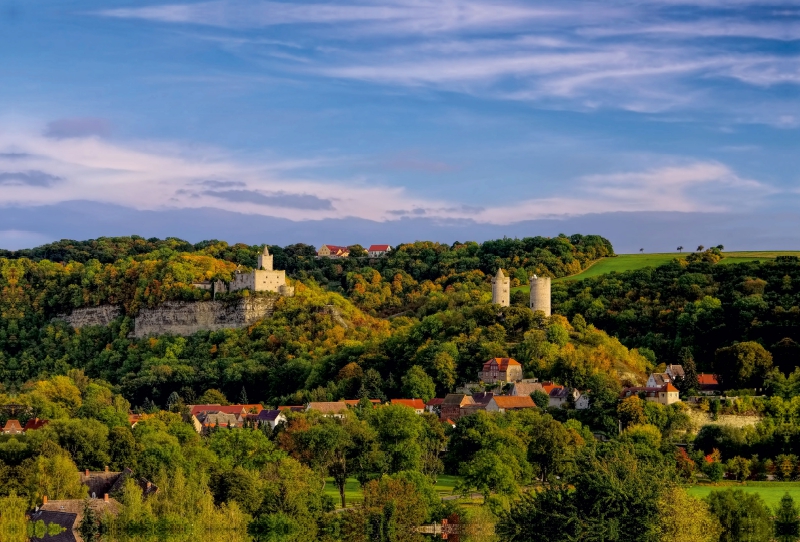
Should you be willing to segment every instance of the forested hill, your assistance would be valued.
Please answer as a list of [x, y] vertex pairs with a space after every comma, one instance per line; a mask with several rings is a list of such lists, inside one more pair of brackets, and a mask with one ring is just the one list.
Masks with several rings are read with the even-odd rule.
[[773, 355], [774, 363], [787, 373], [800, 364], [800, 282], [800, 260], [793, 256], [778, 257], [774, 261], [719, 265], [712, 250], [658, 267], [620, 273], [613, 273], [579, 281], [569, 281], [553, 285], [554, 310], [569, 317], [580, 314], [589, 322], [622, 340], [628, 347], [646, 347], [652, 349], [661, 362], [679, 361], [682, 356], [693, 355], [700, 370], [713, 371], [716, 350], [737, 342], [754, 341], [760, 343]]
[[[167, 300], [200, 300], [207, 294], [192, 287], [192, 282], [216, 279], [230, 280], [237, 266], [253, 268], [264, 246], [232, 245], [219, 241], [205, 241], [194, 245], [174, 238], [164, 240], [123, 237], [76, 242], [67, 240], [28, 250], [0, 253], [0, 286], [16, 293], [16, 309], [49, 317], [78, 307], [105, 304], [121, 304], [128, 314], [134, 314], [143, 306], [155, 306]], [[525, 282], [529, 273], [558, 277], [574, 274], [599, 258], [614, 254], [608, 240], [596, 235], [547, 238], [503, 239], [480, 244], [472, 242], [449, 245], [430, 242], [418, 242], [400, 245], [385, 258], [317, 259], [315, 247], [298, 243], [285, 247], [269, 246], [276, 269], [285, 269], [289, 277], [305, 281], [312, 279], [329, 290], [347, 294], [360, 308], [377, 315], [385, 315], [418, 308], [428, 293], [464, 283], [488, 287], [490, 276], [501, 266], [512, 276], [512, 285]], [[364, 250], [356, 246], [352, 252], [356, 256]]]

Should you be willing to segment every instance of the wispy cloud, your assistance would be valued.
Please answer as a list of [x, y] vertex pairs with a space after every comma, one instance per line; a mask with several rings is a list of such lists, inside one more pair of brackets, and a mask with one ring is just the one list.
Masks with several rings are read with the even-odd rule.
[[[174, 145], [144, 143], [124, 145], [94, 138], [53, 139], [18, 130], [0, 134], [0, 153], [12, 147], [24, 156], [15, 161], [26, 173], [0, 173], [0, 200], [6, 205], [44, 205], [76, 200], [96, 201], [144, 210], [211, 207], [232, 211], [299, 220], [352, 217], [383, 221], [413, 216], [444, 220], [473, 220], [480, 223], [503, 224], [533, 219], [619, 211], [723, 211], [757, 205], [775, 190], [758, 181], [741, 177], [724, 163], [672, 158], [650, 158], [663, 164], [642, 170], [590, 175], [564, 181], [570, 190], [546, 193], [536, 199], [515, 199], [511, 194], [497, 202], [476, 206], [460, 198], [457, 191], [450, 199], [433, 199], [413, 194], [409, 189], [382, 185], [371, 180], [306, 178], [301, 172], [311, 163], [325, 163], [325, 159], [269, 161], [235, 159], [221, 152], [188, 150]], [[440, 169], [440, 164], [411, 154], [403, 166]], [[294, 170], [286, 164], [299, 165]]]
[[[622, 0], [602, 4], [586, 0], [567, 3], [540, 3], [534, 6], [521, 1], [465, 0], [393, 0], [388, 2], [343, 0], [324, 3], [251, 2], [220, 0], [211, 2], [111, 9], [100, 12], [102, 16], [219, 27], [232, 30], [289, 24], [324, 41], [312, 50], [299, 49], [288, 56], [285, 51], [270, 50], [262, 55], [292, 61], [284, 68], [289, 72], [360, 81], [412, 90], [422, 88], [464, 93], [485, 98], [536, 102], [549, 107], [578, 109], [617, 108], [646, 113], [695, 108], [733, 109], [729, 102], [709, 99], [707, 91], [723, 80], [764, 88], [785, 84], [800, 85], [800, 57], [769, 45], [800, 40], [800, 18], [789, 2], [654, 0], [645, 3]], [[255, 54], [258, 38], [249, 37], [247, 54]], [[789, 114], [776, 103], [772, 118]], [[730, 38], [749, 40], [732, 47]]]
[[44, 132], [44, 136], [58, 139], [76, 137], [96, 136], [105, 137], [111, 134], [111, 124], [108, 120], [100, 118], [84, 117], [78, 118], [68, 118], [55, 120], [48, 123]]

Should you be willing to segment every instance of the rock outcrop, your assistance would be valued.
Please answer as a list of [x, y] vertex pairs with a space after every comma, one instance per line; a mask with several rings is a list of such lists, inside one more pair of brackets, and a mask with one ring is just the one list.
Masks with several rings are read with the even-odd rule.
[[245, 327], [272, 315], [277, 297], [259, 297], [241, 298], [232, 302], [215, 301], [195, 302], [182, 302], [178, 301], [166, 302], [154, 309], [141, 309], [135, 320], [133, 335], [137, 338], [153, 335], [170, 334], [186, 336], [199, 331]]
[[122, 315], [121, 307], [112, 305], [100, 305], [100, 306], [81, 308], [73, 310], [71, 314], [58, 316], [57, 318], [65, 321], [70, 324], [73, 328], [78, 329], [89, 326], [107, 326], [114, 320]]

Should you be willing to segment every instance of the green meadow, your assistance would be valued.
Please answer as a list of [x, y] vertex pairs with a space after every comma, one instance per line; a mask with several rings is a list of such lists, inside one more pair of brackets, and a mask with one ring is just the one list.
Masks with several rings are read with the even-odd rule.
[[[648, 267], [656, 267], [668, 263], [675, 258], [684, 257], [687, 253], [676, 253], [630, 254], [622, 254], [612, 257], [600, 259], [581, 273], [567, 277], [557, 278], [553, 282], [580, 280], [610, 273], [636, 270]], [[800, 251], [746, 251], [742, 252], [726, 252], [719, 264], [730, 264], [769, 260], [781, 256], [800, 256]], [[513, 291], [521, 290], [527, 292], [529, 287], [525, 285], [513, 288]]]
[[732, 489], [740, 489], [745, 492], [759, 494], [765, 503], [772, 508], [778, 505], [780, 500], [787, 491], [793, 497], [796, 502], [800, 503], [800, 482], [748, 482], [744, 484], [734, 483], [721, 483], [717, 485], [698, 485], [692, 486], [687, 489], [688, 493], [699, 498], [703, 498], [713, 491]]
[[[354, 478], [348, 478], [345, 487], [345, 497], [347, 506], [359, 503], [363, 500], [363, 494], [359, 482]], [[452, 495], [456, 484], [458, 481], [458, 477], [450, 475], [439, 475], [434, 488], [442, 497]], [[326, 478], [325, 493], [333, 498], [338, 509], [340, 505], [340, 498], [338, 490], [333, 481], [333, 478]]]

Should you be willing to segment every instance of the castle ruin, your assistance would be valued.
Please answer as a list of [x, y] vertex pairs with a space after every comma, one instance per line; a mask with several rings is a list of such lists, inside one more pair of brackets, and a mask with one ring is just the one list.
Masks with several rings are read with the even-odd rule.
[[[530, 288], [530, 308], [534, 311], [543, 311], [547, 317], [551, 316], [551, 281], [550, 277], [539, 277], [535, 274], [529, 278]], [[492, 279], [492, 303], [505, 307], [510, 306], [510, 278], [503, 273], [502, 269], [498, 269], [497, 273]]]
[[273, 255], [270, 254], [266, 245], [263, 251], [258, 257], [257, 268], [246, 274], [237, 269], [231, 283], [227, 286], [219, 280], [215, 284], [215, 292], [225, 291], [230, 292], [247, 289], [253, 292], [275, 292], [285, 297], [290, 297], [294, 295], [294, 287], [287, 285], [285, 270], [273, 270]]

